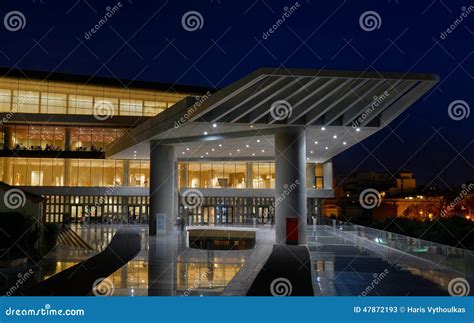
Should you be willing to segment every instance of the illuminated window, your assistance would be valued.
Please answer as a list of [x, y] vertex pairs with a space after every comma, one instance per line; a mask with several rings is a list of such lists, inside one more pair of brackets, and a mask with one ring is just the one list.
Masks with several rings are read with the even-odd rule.
[[11, 91], [9, 90], [0, 89], [0, 112], [7, 112], [11, 110]]
[[68, 114], [85, 114], [92, 115], [93, 113], [93, 99], [91, 96], [71, 95], [69, 97], [69, 107]]
[[164, 111], [167, 107], [167, 103], [165, 102], [145, 101], [144, 104], [144, 111], [143, 115], [146, 116], [154, 116]]
[[121, 99], [120, 102], [120, 115], [127, 115], [140, 116], [142, 115], [143, 107], [143, 101], [139, 100], [131, 100]]
[[66, 114], [67, 112], [67, 96], [64, 94], [46, 93], [42, 93], [41, 96], [41, 113], [49, 113]]
[[39, 92], [27, 91], [16, 91], [16, 89], [13, 93], [13, 111], [21, 112], [26, 113], [39, 113]]

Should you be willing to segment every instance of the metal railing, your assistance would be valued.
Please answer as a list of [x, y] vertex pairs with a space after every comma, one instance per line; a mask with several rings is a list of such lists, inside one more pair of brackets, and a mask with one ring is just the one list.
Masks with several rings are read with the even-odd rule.
[[449, 246], [437, 243], [377, 229], [372, 228], [324, 217], [320, 217], [316, 220], [318, 225], [325, 225], [333, 228], [332, 231], [342, 238], [362, 247], [378, 253], [388, 261], [410, 267], [419, 268], [432, 271], [447, 271], [467, 276], [474, 279], [474, 251]]

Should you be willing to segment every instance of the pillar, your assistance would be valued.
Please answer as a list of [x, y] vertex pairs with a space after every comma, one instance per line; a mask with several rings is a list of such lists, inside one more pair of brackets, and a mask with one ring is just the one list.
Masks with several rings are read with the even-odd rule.
[[72, 128], [68, 127], [66, 127], [65, 136], [64, 150], [69, 151], [73, 150], [72, 135]]
[[246, 166], [247, 166], [246, 171], [246, 188], [251, 189], [253, 188], [253, 163], [249, 162], [248, 162]]
[[179, 181], [179, 187], [181, 188], [185, 188], [189, 187], [189, 182], [188, 184], [189, 178], [189, 163], [185, 162], [182, 162], [178, 164], [180, 168]]
[[14, 141], [13, 137], [14, 129], [12, 126], [4, 126], [4, 149], [7, 149], [12, 150], [14, 147]]
[[307, 244], [307, 202], [306, 179], [306, 135], [304, 129], [300, 128], [284, 129], [275, 135], [275, 170], [276, 174], [275, 183], [275, 231], [277, 244], [285, 244], [286, 240], [287, 218], [298, 218], [298, 244], [301, 245]]
[[306, 167], [307, 186], [307, 188], [316, 188], [315, 174], [316, 168], [316, 164], [314, 163], [308, 163]]
[[177, 170], [175, 167], [177, 160], [174, 147], [170, 145], [160, 145], [153, 141], [150, 144], [150, 198], [149, 202], [150, 206], [149, 235], [155, 235], [159, 233], [157, 229], [157, 222], [160, 227], [159, 230], [163, 230], [168, 234], [173, 232], [176, 220], [177, 204], [175, 206], [177, 194], [176, 176]]
[[64, 163], [64, 181], [63, 185], [66, 186], [72, 186], [71, 180], [72, 164], [72, 160], [68, 158], [65, 158]]
[[15, 183], [12, 183], [13, 179], [13, 158], [3, 158], [3, 172], [2, 181], [7, 184], [12, 185]]
[[130, 186], [130, 161], [128, 160], [124, 160], [123, 163], [123, 167], [122, 178], [121, 182], [122, 182], [121, 186], [126, 187]]
[[326, 189], [333, 189], [333, 163], [331, 159], [323, 164], [323, 188]]

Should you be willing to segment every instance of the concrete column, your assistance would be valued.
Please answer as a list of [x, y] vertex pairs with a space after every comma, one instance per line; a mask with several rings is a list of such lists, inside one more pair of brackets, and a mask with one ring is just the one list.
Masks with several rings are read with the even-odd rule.
[[10, 149], [10, 150], [14, 148], [13, 132], [14, 128], [10, 126], [5, 126], [4, 129], [4, 149]]
[[157, 215], [166, 217], [158, 220], [164, 222], [164, 228], [168, 234], [173, 232], [176, 219], [177, 205], [175, 205], [177, 193], [176, 176], [177, 170], [175, 167], [177, 160], [174, 147], [170, 145], [161, 145], [151, 141], [150, 148], [150, 208], [149, 231], [149, 235], [156, 235], [157, 233]]
[[72, 160], [68, 158], [65, 158], [64, 165], [64, 181], [63, 185], [66, 186], [72, 186], [71, 180], [72, 164]]
[[326, 189], [333, 189], [333, 164], [331, 159], [323, 164], [323, 183], [324, 181], [323, 188]]
[[72, 130], [70, 127], [66, 127], [65, 136], [64, 150], [69, 151], [73, 150], [72, 135]]
[[180, 169], [181, 171], [179, 175], [180, 176], [179, 180], [179, 184], [180, 188], [185, 188], [189, 187], [189, 182], [188, 184], [189, 176], [189, 163], [185, 162], [182, 162], [178, 165], [180, 165]]
[[286, 129], [275, 135], [275, 170], [276, 174], [275, 185], [275, 222], [276, 244], [286, 244], [286, 232], [287, 218], [298, 218], [298, 244], [302, 245], [307, 243], [307, 202], [306, 179], [306, 135], [304, 130], [300, 128], [294, 128], [290, 129]]
[[122, 185], [123, 187], [127, 187], [130, 186], [130, 161], [128, 160], [124, 160], [123, 162], [122, 181]]
[[315, 174], [316, 168], [316, 164], [314, 163], [308, 163], [306, 166], [307, 187], [308, 188], [314, 188], [316, 187]]
[[247, 167], [246, 172], [246, 188], [250, 188], [249, 189], [253, 188], [253, 163], [249, 162], [248, 162], [246, 166]]
[[13, 158], [4, 158], [3, 161], [3, 172], [2, 181], [7, 184], [12, 185], [13, 185], [12, 181], [13, 175]]

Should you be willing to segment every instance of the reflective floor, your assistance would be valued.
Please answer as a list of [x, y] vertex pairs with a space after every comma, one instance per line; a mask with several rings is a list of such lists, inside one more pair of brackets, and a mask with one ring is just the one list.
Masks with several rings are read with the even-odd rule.
[[[152, 295], [175, 296], [189, 296], [220, 295], [246, 262], [249, 257], [263, 244], [270, 247], [273, 243], [273, 235], [270, 227], [262, 227], [257, 229], [257, 241], [254, 249], [246, 250], [201, 250], [186, 247], [186, 233], [180, 232], [166, 236], [149, 236], [147, 226], [133, 226], [141, 236], [142, 250], [133, 260], [107, 278], [113, 283], [114, 290], [113, 295], [128, 295], [141, 296]], [[41, 277], [45, 279], [56, 273], [66, 269], [100, 251], [104, 249], [120, 226], [102, 225], [72, 226], [72, 228], [79, 236], [95, 249], [95, 251], [88, 251], [66, 246], [58, 249], [51, 257], [57, 259]], [[262, 258], [263, 263], [267, 258]]]
[[[245, 295], [253, 280], [268, 257], [274, 242], [274, 230], [270, 226], [257, 228], [256, 244], [254, 249], [246, 250], [201, 250], [186, 247], [186, 233], [180, 232], [166, 236], [148, 236], [148, 227], [135, 225], [131, 227], [141, 235], [141, 251], [133, 260], [107, 278], [112, 282], [113, 295], [131, 295], [138, 296], [155, 295], [172, 296]], [[446, 287], [451, 277], [441, 270], [427, 271], [419, 266], [415, 261], [411, 264], [388, 263], [382, 255], [373, 252], [364, 247], [344, 239], [336, 229], [329, 226], [321, 225], [308, 228], [308, 245], [311, 255], [313, 288], [316, 295], [447, 295]], [[41, 261], [35, 274], [37, 281], [43, 280], [88, 258], [104, 249], [121, 226], [117, 225], [78, 225], [70, 228], [95, 250], [88, 250], [71, 246], [61, 245]]]
[[349, 241], [333, 227], [321, 225], [313, 227], [308, 230], [309, 247], [313, 266], [313, 286], [316, 295], [327, 296], [428, 296], [439, 296], [448, 295], [447, 288], [449, 282], [453, 275], [439, 268], [431, 269], [419, 267], [419, 263], [414, 258], [410, 265], [398, 263], [388, 262], [382, 254], [378, 254], [367, 249], [367, 242], [362, 239], [359, 245]]

